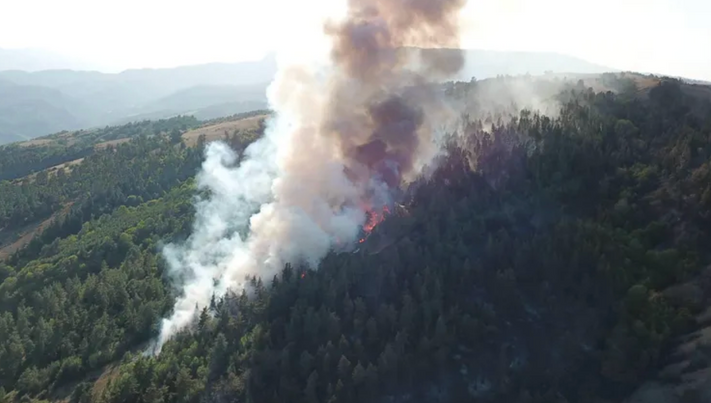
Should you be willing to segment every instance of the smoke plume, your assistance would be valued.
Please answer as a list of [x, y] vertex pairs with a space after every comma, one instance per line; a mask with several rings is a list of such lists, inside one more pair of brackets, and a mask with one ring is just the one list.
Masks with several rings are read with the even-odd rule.
[[[356, 242], [368, 212], [387, 207], [392, 201], [393, 193], [403, 182], [412, 178], [437, 151], [432, 136], [443, 121], [456, 116], [443, 99], [443, 91], [436, 82], [457, 73], [464, 63], [463, 56], [457, 49], [459, 44], [458, 12], [465, 4], [466, 0], [349, 0], [345, 18], [325, 24], [325, 33], [331, 40], [330, 66], [325, 76], [316, 76], [307, 69], [292, 66], [281, 68], [267, 94], [277, 117], [268, 122], [265, 136], [248, 147], [241, 159], [224, 144], [217, 142], [208, 145], [202, 169], [197, 178], [198, 187], [207, 191], [207, 197], [196, 202], [197, 212], [192, 235], [184, 244], [167, 246], [164, 250], [171, 274], [182, 289], [171, 316], [164, 319], [155, 352], [175, 333], [187, 327], [212, 296], [243, 289], [248, 276], [272, 277], [287, 263], [307, 265], [314, 268], [335, 245]], [[413, 46], [451, 49], [424, 53], [413, 68]]]

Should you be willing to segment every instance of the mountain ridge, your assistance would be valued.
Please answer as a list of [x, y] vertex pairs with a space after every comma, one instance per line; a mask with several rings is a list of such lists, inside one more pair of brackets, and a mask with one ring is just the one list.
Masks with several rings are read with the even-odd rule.
[[[25, 139], [29, 139], [59, 131], [119, 124], [142, 118], [159, 119], [184, 114], [196, 114], [202, 118], [214, 118], [267, 107], [266, 90], [277, 71], [276, 54], [269, 54], [260, 60], [238, 63], [213, 63], [164, 68], [131, 69], [116, 73], [62, 69], [36, 71], [0, 70], [0, 81], [28, 87], [28, 94], [21, 95], [25, 99], [29, 97], [34, 106], [31, 112], [16, 105], [12, 109], [0, 108], [0, 144]], [[549, 71], [579, 73], [599, 73], [616, 70], [573, 57], [551, 53], [491, 51], [490, 50], [465, 50], [466, 64], [454, 80], [469, 81], [472, 77], [481, 78], [493, 77], [497, 75], [542, 74]], [[67, 100], [60, 119], [56, 111], [42, 105], [55, 105], [51, 98], [47, 100], [43, 93], [29, 88], [39, 87], [59, 91]], [[214, 96], [206, 95], [205, 90], [209, 87], [211, 92]], [[10, 103], [13, 97], [6, 97]], [[426, 52], [431, 49], [419, 49]]]

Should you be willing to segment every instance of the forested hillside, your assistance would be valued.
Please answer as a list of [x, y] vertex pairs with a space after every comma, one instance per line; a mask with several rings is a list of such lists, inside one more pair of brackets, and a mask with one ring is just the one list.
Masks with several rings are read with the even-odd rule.
[[[711, 102], [704, 88], [669, 79], [635, 80], [631, 76], [609, 75], [590, 81], [567, 82], [525, 78], [547, 115], [523, 109], [528, 103], [514, 97], [521, 79], [505, 78], [447, 85], [448, 96], [466, 106], [462, 129], [451, 135], [433, 174], [410, 185], [398, 211], [388, 216], [355, 253], [331, 253], [316, 270], [288, 266], [275, 278], [253, 279], [251, 293], [216, 298], [190, 329], [167, 343], [158, 357], [142, 354], [175, 299], [158, 246], [188, 236], [193, 220], [194, 175], [200, 166], [205, 139], [192, 143], [183, 137], [185, 131], [204, 124], [186, 117], [110, 128], [63, 143], [62, 134], [33, 146], [17, 145], [0, 150], [0, 211], [0, 236], [68, 208], [68, 212], [0, 265], [0, 402], [67, 399], [73, 402], [500, 402], [622, 402], [668, 361], [677, 337], [697, 329], [702, 305], [671, 296], [669, 287], [698, 280], [708, 265], [711, 222]], [[258, 135], [259, 131], [226, 133], [227, 141], [239, 151]], [[689, 403], [707, 401], [698, 387], [678, 397]], [[488, 109], [483, 94], [513, 94]], [[69, 168], [44, 169], [81, 158], [85, 159]], [[706, 360], [688, 371], [709, 367]], [[131, 141], [105, 143], [120, 138]]]

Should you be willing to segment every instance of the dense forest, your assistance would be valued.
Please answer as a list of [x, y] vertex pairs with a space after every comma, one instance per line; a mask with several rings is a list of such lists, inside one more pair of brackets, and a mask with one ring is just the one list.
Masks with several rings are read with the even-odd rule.
[[[165, 277], [159, 244], [188, 237], [193, 220], [194, 176], [201, 162], [204, 140], [189, 148], [179, 135], [187, 125], [148, 129], [124, 143], [93, 151], [68, 172], [52, 174], [34, 167], [32, 177], [13, 174], [0, 184], [0, 228], [11, 229], [69, 207], [71, 211], [0, 265], [0, 402], [67, 399], [73, 402], [439, 402], [458, 401], [522, 402], [621, 402], [658, 370], [675, 338], [695, 329], [700, 306], [666, 297], [666, 288], [697, 278], [710, 263], [708, 247], [711, 232], [711, 101], [697, 95], [696, 87], [668, 78], [649, 88], [639, 88], [633, 80], [605, 76], [615, 91], [595, 91], [580, 81], [548, 88], [559, 107], [555, 114], [469, 110], [461, 129], [448, 137], [446, 150], [430, 176], [420, 178], [406, 189], [401, 209], [388, 216], [355, 253], [331, 253], [316, 270], [288, 265], [276, 278], [253, 279], [250, 292], [216, 298], [189, 329], [167, 343], [158, 358], [142, 354], [163, 316], [170, 311], [176, 294]], [[505, 85], [509, 77], [491, 81], [449, 84], [448, 95], [467, 104], [494, 81]], [[20, 159], [7, 165], [18, 172], [57, 152], [45, 150], [37, 159]], [[239, 151], [254, 137], [236, 134], [226, 139]], [[690, 393], [686, 402], [702, 401]]]

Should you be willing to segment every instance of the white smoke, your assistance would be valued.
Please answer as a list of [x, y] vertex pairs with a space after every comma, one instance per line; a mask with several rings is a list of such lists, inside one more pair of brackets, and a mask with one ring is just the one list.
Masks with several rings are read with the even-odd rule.
[[256, 275], [267, 278], [278, 272], [285, 263], [302, 263], [315, 268], [337, 240], [347, 243], [355, 241], [366, 215], [359, 207], [364, 189], [358, 189], [346, 176], [335, 145], [328, 137], [319, 134], [320, 91], [316, 90], [322, 84], [297, 67], [281, 71], [269, 90], [269, 100], [277, 115], [269, 120], [264, 137], [249, 146], [238, 166], [238, 156], [225, 144], [216, 141], [207, 145], [203, 167], [197, 178], [198, 189], [209, 191], [207, 197], [197, 202], [193, 233], [185, 243], [168, 245], [163, 249], [171, 275], [182, 289], [171, 316], [163, 320], [160, 335], [154, 350], [157, 354], [165, 342], [193, 321], [197, 312], [207, 305], [213, 295], [222, 296], [229, 290], [238, 291], [244, 287], [246, 277]]

